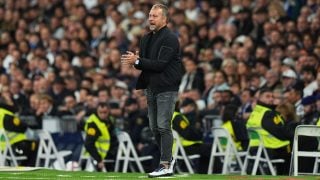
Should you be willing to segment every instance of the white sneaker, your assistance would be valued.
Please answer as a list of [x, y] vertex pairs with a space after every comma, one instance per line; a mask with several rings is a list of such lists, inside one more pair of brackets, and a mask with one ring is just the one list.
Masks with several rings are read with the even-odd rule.
[[172, 176], [173, 174], [173, 169], [172, 171], [173, 167], [172, 169], [171, 166], [169, 168], [165, 168], [165, 166], [161, 164], [160, 164], [158, 168], [152, 172], [148, 174], [149, 179], [150, 178], [159, 177], [168, 176]]
[[170, 165], [169, 168], [172, 173], [174, 172], [174, 168], [176, 160], [177, 159], [173, 159], [170, 161]]

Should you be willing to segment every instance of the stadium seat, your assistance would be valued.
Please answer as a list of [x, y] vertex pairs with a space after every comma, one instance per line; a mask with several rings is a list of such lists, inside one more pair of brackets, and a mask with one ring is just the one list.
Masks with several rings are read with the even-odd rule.
[[[248, 168], [249, 161], [251, 160], [255, 163], [253, 163], [253, 167], [251, 171], [251, 175], [256, 175], [257, 173], [258, 167], [262, 174], [265, 174], [264, 169], [264, 167], [267, 167], [270, 171], [271, 175], [275, 176], [276, 174], [276, 170], [273, 164], [274, 163], [284, 163], [284, 159], [270, 159], [267, 150], [264, 145], [262, 138], [258, 132], [253, 128], [249, 128], [248, 130], [250, 141], [252, 140], [260, 142], [259, 143], [258, 147], [254, 146], [253, 147], [249, 145], [243, 167], [241, 174], [244, 175], [247, 173], [246, 171]], [[253, 148], [257, 148], [257, 150], [252, 150]]]
[[[200, 156], [199, 154], [191, 155], [188, 156], [185, 151], [180, 140], [178, 133], [174, 130], [172, 130], [173, 134], [174, 143], [173, 150], [173, 158], [176, 160], [183, 160], [190, 174], [194, 174], [194, 171], [192, 165], [191, 167], [192, 161], [190, 161], [198, 158], [200, 158]], [[179, 167], [179, 163], [176, 164], [177, 170], [178, 172], [182, 172], [181, 168]]]
[[128, 170], [128, 166], [129, 166], [131, 171], [135, 171], [134, 167], [129, 163], [131, 162], [135, 162], [140, 172], [143, 173], [145, 172], [141, 163], [141, 162], [146, 160], [150, 160], [153, 158], [150, 154], [150, 156], [143, 156], [139, 157], [137, 153], [130, 137], [128, 133], [124, 131], [120, 131], [117, 136], [119, 143], [115, 166], [115, 171], [119, 173], [120, 163], [122, 160], [123, 162], [122, 172], [127, 172]]
[[293, 148], [291, 160], [290, 169], [290, 175], [297, 176], [300, 174], [306, 174], [308, 173], [298, 171], [298, 161], [299, 157], [314, 157], [315, 159], [314, 169], [312, 175], [320, 175], [319, 170], [320, 157], [320, 153], [319, 149], [317, 149], [313, 151], [307, 151], [299, 150], [298, 148], [299, 140], [299, 136], [304, 136], [313, 137], [317, 138], [319, 143], [320, 135], [320, 127], [315, 125], [300, 125], [296, 127], [294, 137]]
[[212, 172], [214, 168], [214, 163], [215, 157], [220, 157], [221, 161], [223, 165], [221, 174], [226, 174], [235, 173], [242, 171], [243, 167], [243, 163], [241, 159], [241, 157], [242, 157], [246, 156], [247, 152], [242, 152], [237, 150], [236, 146], [230, 134], [226, 129], [217, 127], [213, 127], [212, 130], [213, 139], [213, 143], [210, 158], [208, 170], [208, 174], [212, 174]]
[[[320, 163], [320, 157], [317, 157], [315, 161], [314, 170], [313, 169], [313, 174], [317, 174], [320, 173], [319, 167]], [[320, 143], [320, 139], [318, 142]], [[318, 149], [319, 150], [320, 152], [320, 149]]]
[[[48, 168], [51, 166], [49, 165], [53, 166], [53, 168], [61, 170], [65, 170], [66, 168], [65, 164], [64, 157], [69, 155], [73, 152], [71, 151], [58, 151], [51, 136], [49, 132], [45, 130], [40, 130], [39, 132], [38, 130], [39, 136], [39, 147], [37, 155], [36, 163], [36, 167], [40, 167], [42, 166]], [[55, 160], [54, 164], [51, 160]], [[44, 163], [42, 163], [42, 160], [44, 160]]]
[[18, 161], [25, 160], [28, 158], [25, 156], [15, 156], [15, 154], [14, 154], [10, 143], [5, 131], [2, 128], [0, 131], [0, 166], [6, 166], [8, 165], [16, 167], [18, 166]]
[[205, 115], [202, 120], [202, 123], [204, 128], [204, 132], [207, 133], [211, 133], [212, 127], [221, 127], [221, 126], [223, 123], [220, 115]]

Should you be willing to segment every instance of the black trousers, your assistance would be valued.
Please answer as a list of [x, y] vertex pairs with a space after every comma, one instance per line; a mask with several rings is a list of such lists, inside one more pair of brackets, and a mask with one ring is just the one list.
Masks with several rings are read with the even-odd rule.
[[15, 155], [18, 156], [26, 156], [27, 158], [26, 160], [22, 161], [21, 162], [19, 165], [24, 166], [28, 166], [33, 167], [35, 166], [36, 156], [37, 158], [37, 153], [39, 142], [37, 141], [28, 140], [24, 140], [13, 144], [12, 147], [13, 150]]
[[[200, 143], [196, 144], [192, 144], [194, 145], [184, 147], [185, 150], [187, 155], [200, 154], [200, 157], [199, 162], [197, 166], [197, 173], [203, 174], [207, 174], [210, 158], [212, 144], [203, 144]], [[222, 165], [218, 158], [215, 158], [213, 173], [220, 173], [222, 168]]]
[[[298, 140], [299, 144], [298, 145], [298, 149], [301, 151], [316, 151], [318, 147], [318, 142], [317, 138], [304, 136], [300, 136]], [[299, 172], [308, 173], [312, 173], [313, 171], [315, 160], [315, 158], [311, 157], [299, 157], [298, 160], [298, 170]]]
[[[270, 159], [284, 159], [284, 163], [276, 163], [277, 175], [288, 175], [289, 173], [291, 157], [291, 153], [290, 148], [289, 146], [285, 146], [277, 149], [271, 149], [267, 148], [267, 152]], [[253, 167], [253, 163], [251, 160], [248, 165], [247, 172], [247, 173], [251, 171]], [[250, 153], [255, 154], [257, 153], [257, 148], [253, 147], [250, 148]], [[264, 169], [265, 172], [270, 174], [269, 169], [265, 168]], [[258, 168], [257, 174], [260, 175], [261, 173]]]
[[277, 163], [275, 164], [277, 169], [277, 175], [289, 175], [290, 166], [291, 158], [291, 153], [289, 145], [284, 147], [276, 149], [267, 149], [270, 159], [284, 159], [284, 163]]

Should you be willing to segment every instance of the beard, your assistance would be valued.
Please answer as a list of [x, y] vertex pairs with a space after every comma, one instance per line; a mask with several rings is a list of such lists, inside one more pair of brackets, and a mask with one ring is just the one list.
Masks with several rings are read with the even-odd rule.
[[156, 25], [150, 25], [149, 28], [151, 31], [155, 31], [156, 29]]

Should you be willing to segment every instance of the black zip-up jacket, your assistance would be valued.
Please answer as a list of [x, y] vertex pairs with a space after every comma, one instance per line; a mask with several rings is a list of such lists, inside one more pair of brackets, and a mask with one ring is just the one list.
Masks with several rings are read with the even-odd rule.
[[178, 39], [176, 34], [171, 31], [166, 26], [156, 32], [151, 32], [145, 35], [141, 40], [140, 45], [139, 60], [139, 64], [136, 64], [134, 67], [142, 71], [139, 77], [136, 85], [136, 89], [143, 89], [150, 88], [155, 94], [168, 91], [178, 91], [182, 76], [183, 72], [183, 67], [181, 62], [180, 51], [180, 47]]
[[287, 124], [275, 123], [274, 119], [278, 114], [277, 110], [276, 112], [275, 110], [275, 106], [273, 105], [268, 105], [262, 102], [258, 101], [257, 104], [265, 107], [270, 108], [270, 111], [266, 111], [264, 115], [263, 116], [261, 124], [262, 128], [266, 130], [271, 134], [281, 140], [292, 140], [294, 135], [295, 128], [297, 124], [291, 123], [293, 124]]
[[[93, 128], [94, 129], [96, 133], [92, 134], [90, 134], [86, 133], [86, 137], [84, 143], [84, 145], [87, 151], [88, 151], [92, 158], [98, 162], [99, 162], [102, 160], [95, 145], [95, 143], [102, 134], [100, 130], [97, 125], [93, 122], [92, 122], [88, 124], [88, 129], [91, 128]], [[114, 156], [116, 153], [118, 147], [118, 143], [114, 125], [109, 115], [108, 120], [102, 120], [99, 118], [101, 122], [105, 123], [107, 125], [110, 135], [110, 148], [108, 152], [108, 156], [107, 157], [111, 154], [111, 156]], [[99, 117], [97, 114], [95, 115], [98, 117]]]

